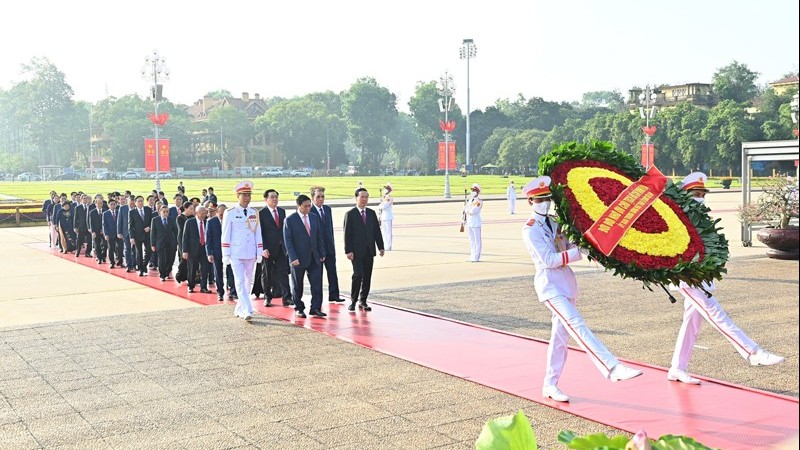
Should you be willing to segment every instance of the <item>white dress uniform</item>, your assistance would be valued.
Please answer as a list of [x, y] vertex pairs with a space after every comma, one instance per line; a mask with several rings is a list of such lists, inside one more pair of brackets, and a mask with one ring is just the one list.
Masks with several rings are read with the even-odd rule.
[[[670, 369], [669, 379], [674, 379], [695, 384], [700, 381], [690, 377], [685, 373], [691, 358], [694, 346], [704, 319], [728, 340], [739, 354], [754, 365], [762, 364], [767, 365], [782, 362], [783, 358], [764, 351], [742, 330], [736, 325], [713, 295], [709, 297], [704, 290], [710, 293], [717, 289], [715, 283], [703, 283], [703, 289], [689, 286], [684, 282], [680, 282], [678, 286], [669, 286], [673, 290], [679, 290], [684, 298], [684, 308], [683, 319], [676, 342]], [[685, 177], [682, 183], [682, 189], [689, 191], [695, 190], [708, 191], [705, 187], [704, 183], [707, 178], [702, 172], [695, 172]]]
[[477, 194], [470, 199], [465, 207], [466, 216], [467, 216], [466, 226], [468, 233], [470, 244], [470, 262], [479, 262], [482, 249], [481, 228], [482, 222], [481, 217], [481, 213], [483, 202], [480, 196], [480, 186], [476, 183], [472, 186], [471, 190]]
[[394, 215], [393, 212], [393, 199], [391, 195], [391, 187], [387, 186], [388, 188], [381, 201], [380, 207], [380, 213], [381, 227], [385, 250], [392, 250], [392, 223]]
[[507, 189], [506, 195], [508, 203], [509, 211], [511, 215], [515, 214], [516, 192], [515, 186], [512, 180]]
[[[236, 290], [240, 295], [234, 313], [237, 317], [248, 318], [253, 315], [253, 308], [248, 294], [251, 290], [255, 264], [261, 261], [263, 248], [258, 212], [255, 208], [251, 207], [244, 208], [238, 204], [226, 211], [222, 224], [222, 249], [223, 261], [230, 264], [235, 277]], [[252, 190], [252, 182], [248, 187], [241, 182], [237, 187], [237, 194], [242, 192], [242, 188]]]

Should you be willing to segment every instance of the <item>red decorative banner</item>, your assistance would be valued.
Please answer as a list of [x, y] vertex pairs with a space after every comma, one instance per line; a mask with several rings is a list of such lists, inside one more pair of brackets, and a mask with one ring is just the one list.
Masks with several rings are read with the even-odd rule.
[[641, 165], [644, 167], [650, 167], [654, 165], [654, 155], [655, 153], [654, 148], [654, 144], [642, 144], [641, 149], [642, 154], [641, 159]]
[[611, 254], [627, 231], [636, 221], [658, 198], [663, 192], [666, 185], [666, 177], [653, 165], [642, 178], [625, 189], [608, 207], [605, 211], [584, 234], [585, 238], [593, 244], [595, 248], [607, 256]]
[[650, 126], [643, 126], [642, 129], [644, 133], [651, 137], [655, 134], [656, 130], [656, 126], [654, 125]]
[[163, 126], [167, 122], [169, 117], [168, 113], [162, 113], [157, 116], [153, 113], [149, 113], [148, 116], [152, 123], [158, 126]]
[[[171, 170], [170, 165], [170, 140], [166, 138], [158, 140], [159, 147], [158, 158], [159, 158], [158, 171], [161, 172], [167, 172]], [[149, 139], [145, 139], [145, 172], [156, 172], [156, 160], [155, 139]]]
[[442, 131], [450, 133], [454, 131], [456, 126], [455, 121], [449, 121], [445, 122], [441, 120], [439, 120], [439, 124]]
[[449, 170], [456, 170], [456, 145], [455, 141], [448, 141], [448, 152], [447, 159], [445, 153], [445, 141], [438, 141], [438, 170], [445, 170], [446, 162]]

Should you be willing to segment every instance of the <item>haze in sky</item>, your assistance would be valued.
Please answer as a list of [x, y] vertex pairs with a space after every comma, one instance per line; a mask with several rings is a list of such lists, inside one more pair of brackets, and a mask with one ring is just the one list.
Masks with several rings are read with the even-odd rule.
[[438, 79], [447, 69], [455, 78], [457, 103], [466, 110], [467, 61], [458, 59], [463, 38], [474, 38], [478, 55], [470, 61], [470, 109], [482, 109], [495, 103], [496, 99], [539, 96], [552, 101], [579, 101], [583, 92], [618, 89], [624, 96], [633, 85], [709, 82], [715, 70], [736, 60], [761, 74], [759, 85], [777, 80], [790, 71], [798, 71], [798, 0], [675, 0], [663, 3], [631, 0], [555, 0], [459, 2], [342, 0], [338, 1], [158, 1], [114, 2], [94, 0], [46, 1], [4, 3], [0, 39], [3, 49], [0, 64], [0, 88], [7, 89], [24, 78], [19, 67], [36, 56], [45, 56], [65, 73], [77, 100], [95, 102], [107, 96], [147, 95], [149, 85], [140, 72], [146, 54], [157, 48], [166, 58], [172, 75], [164, 87], [164, 95], [174, 102], [190, 104], [211, 90], [228, 89], [237, 97], [243, 93], [289, 97], [323, 90], [343, 91], [359, 77], [371, 76], [398, 96], [398, 109], [405, 110], [418, 82]]

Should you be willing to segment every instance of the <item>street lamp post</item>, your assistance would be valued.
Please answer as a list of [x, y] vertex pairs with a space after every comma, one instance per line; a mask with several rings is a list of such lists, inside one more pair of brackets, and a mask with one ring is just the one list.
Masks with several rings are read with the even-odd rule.
[[470, 58], [474, 58], [477, 52], [477, 48], [472, 39], [464, 39], [460, 48], [460, 59], [466, 59], [467, 63], [466, 82], [467, 89], [466, 102], [467, 107], [466, 116], [466, 156], [465, 165], [466, 173], [469, 173], [470, 165], [470, 111], [470, 75], [469, 64]]
[[[165, 58], [158, 54], [157, 50], [153, 50], [152, 55], [145, 56], [145, 63], [141, 70], [142, 77], [148, 80], [153, 79], [153, 85], [151, 89], [151, 96], [154, 102], [154, 113], [157, 118], [158, 115], [158, 104], [162, 97], [161, 87], [158, 83], [160, 74], [164, 74], [162, 81], [168, 78], [170, 72], [169, 68], [165, 65]], [[155, 180], [156, 186], [156, 190], [161, 191], [160, 180], [160, 163], [159, 132], [159, 125], [154, 122], [154, 131], [156, 156], [155, 160], [156, 166]]]
[[[440, 111], [445, 113], [445, 124], [447, 124], [449, 112], [452, 108], [453, 99], [452, 95], [455, 89], [452, 76], [446, 72], [440, 79], [439, 84], [437, 87], [438, 93], [443, 98], [439, 100]], [[444, 198], [451, 198], [449, 172], [449, 132], [444, 130], [445, 147], [444, 151], [445, 155], [445, 177]]]
[[650, 127], [650, 119], [655, 117], [656, 108], [653, 104], [657, 98], [657, 94], [652, 90], [650, 85], [646, 85], [645, 89], [639, 96], [640, 104], [645, 105], [639, 107], [640, 117], [646, 119], [646, 125], [643, 129], [645, 136], [645, 150], [643, 153], [643, 160], [645, 169], [649, 169], [650, 167], [651, 156], [653, 161], [655, 156], [654, 151], [650, 145], [650, 138], [655, 132], [655, 127]]

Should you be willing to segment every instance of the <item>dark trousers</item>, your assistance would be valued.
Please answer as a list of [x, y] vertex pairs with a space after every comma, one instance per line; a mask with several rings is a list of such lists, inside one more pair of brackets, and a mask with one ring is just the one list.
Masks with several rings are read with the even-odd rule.
[[275, 294], [288, 301], [292, 299], [292, 293], [289, 284], [289, 264], [287, 255], [279, 254], [277, 256], [270, 252], [270, 257], [266, 260], [269, 268], [269, 289], [266, 295]]
[[136, 268], [138, 269], [139, 273], [143, 274], [147, 272], [147, 257], [149, 257], [149, 253], [145, 253], [146, 249], [149, 249], [149, 240], [144, 240], [134, 239], [133, 250], [136, 260]]
[[187, 280], [189, 289], [193, 289], [196, 283], [196, 278], [198, 270], [200, 274], [200, 285], [201, 289], [207, 289], [207, 284], [209, 265], [205, 251], [205, 248], [201, 246], [198, 252], [194, 255], [190, 254], [187, 263], [188, 275]]
[[107, 247], [107, 243], [104, 238], [103, 234], [98, 232], [94, 235], [93, 241], [96, 258], [98, 262], [104, 262], [106, 259]]
[[340, 292], [337, 272], [336, 269], [336, 259], [335, 255], [328, 255], [323, 263], [325, 271], [327, 275], [328, 286], [329, 296], [328, 294], [329, 301], [340, 298]]
[[251, 293], [257, 297], [263, 293], [265, 298], [271, 298], [271, 295], [275, 292], [271, 288], [271, 281], [269, 265], [269, 259], [263, 259], [261, 263], [256, 266], [256, 271], [255, 271], [253, 287]]
[[187, 260], [183, 259], [179, 254], [179, 259], [178, 268], [174, 279], [178, 282], [187, 281]]
[[86, 246], [85, 256], [90, 256], [92, 247], [92, 240], [91, 233], [87, 230], [79, 230], [77, 234], [76, 251], [76, 256], [80, 256], [81, 250], [85, 243]]
[[174, 263], [174, 259], [176, 255], [176, 246], [170, 246], [168, 245], [161, 248], [157, 247], [157, 251], [153, 253], [158, 254], [158, 260], [162, 263], [158, 266], [159, 274], [160, 278], [164, 278], [168, 277], [172, 269]]
[[123, 234], [123, 245], [124, 251], [125, 265], [127, 269], [135, 269], [135, 260], [133, 254], [132, 248], [129, 237], [125, 237]]
[[159, 267], [158, 266], [159, 257], [158, 252], [152, 252], [151, 250], [151, 255], [149, 259], [149, 264], [155, 267]]
[[374, 259], [374, 256], [367, 256], [363, 257], [354, 257], [352, 261], [353, 270], [351, 290], [351, 300], [354, 302], [359, 299], [361, 303], [366, 303], [367, 298], [370, 290]]
[[237, 295], [237, 291], [236, 290], [234, 274], [231, 265], [227, 265], [226, 267], [226, 271], [227, 283], [230, 291], [230, 295]]
[[213, 273], [218, 296], [221, 297], [224, 295], [225, 284], [224, 283], [224, 277], [227, 276], [227, 284], [231, 295], [236, 295], [236, 291], [233, 271], [231, 265], [224, 266], [226, 270], [223, 274], [223, 268], [222, 257], [216, 257], [215, 255], [213, 266]]
[[322, 265], [318, 260], [312, 262], [308, 267], [302, 268], [294, 266], [291, 269], [294, 286], [294, 293], [293, 295], [296, 311], [305, 311], [305, 305], [302, 300], [304, 285], [304, 279], [307, 273], [311, 289], [312, 296], [310, 310], [321, 310], [322, 304]]
[[111, 234], [106, 241], [108, 246], [108, 257], [112, 266], [116, 265], [122, 267], [122, 261], [123, 245], [121, 240], [115, 235], [111, 236]]

